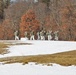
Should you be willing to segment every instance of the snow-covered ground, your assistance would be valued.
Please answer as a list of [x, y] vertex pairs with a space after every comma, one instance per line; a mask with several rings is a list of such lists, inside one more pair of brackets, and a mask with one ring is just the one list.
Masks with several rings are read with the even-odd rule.
[[[61, 52], [67, 51], [76, 50], [76, 42], [72, 42], [60, 41], [31, 41], [28, 40], [24, 41], [19, 41], [15, 43], [30, 43], [33, 45], [15, 45], [10, 47], [9, 49], [10, 53], [4, 55], [0, 55], [0, 59], [2, 57], [17, 56], [22, 56], [33, 55], [37, 55], [50, 54]], [[12, 43], [14, 43], [13, 41]]]
[[74, 66], [72, 66], [66, 67], [55, 64], [52, 65], [54, 66], [49, 66], [43, 65], [45, 66], [40, 65], [36, 65], [33, 63], [31, 63], [24, 65], [17, 63], [13, 64], [1, 65], [0, 66], [0, 75], [76, 75], [76, 67]]
[[[62, 52], [67, 51], [76, 50], [76, 42], [59, 41], [32, 41], [26, 40], [24, 42], [24, 40], [22, 41], [10, 42], [14, 44], [15, 43], [30, 43], [33, 45], [18, 45], [10, 46], [9, 51], [11, 52], [9, 53], [4, 55], [0, 55], [0, 59], [2, 57], [17, 56], [22, 56], [33, 55], [37, 55], [50, 54]], [[53, 64], [53, 66], [49, 66], [45, 65], [43, 66], [40, 64], [36, 65], [36, 64], [31, 62], [31, 63], [25, 65], [19, 64], [21, 63], [10, 64], [2, 65], [0, 62], [0, 75], [76, 75], [76, 66], [61, 66], [57, 64]], [[9, 43], [8, 40], [7, 43]]]

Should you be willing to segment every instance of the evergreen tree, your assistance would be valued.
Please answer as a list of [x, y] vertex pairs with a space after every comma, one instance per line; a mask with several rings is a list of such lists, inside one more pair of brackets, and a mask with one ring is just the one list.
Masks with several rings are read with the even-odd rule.
[[4, 12], [4, 8], [7, 8], [10, 3], [10, 0], [0, 0], [0, 19], [3, 19], [4, 15], [3, 17]]
[[4, 8], [7, 8], [9, 6], [10, 2], [10, 0], [3, 0], [4, 4]]
[[3, 13], [4, 11], [3, 0], [0, 0], [0, 19], [3, 19]]
[[49, 9], [50, 0], [42, 0], [42, 2], [46, 3], [46, 4]]

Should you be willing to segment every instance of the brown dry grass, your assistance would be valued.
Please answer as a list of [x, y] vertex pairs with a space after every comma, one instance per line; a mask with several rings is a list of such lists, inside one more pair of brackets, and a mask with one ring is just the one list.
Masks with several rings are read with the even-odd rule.
[[5, 44], [3, 43], [0, 43], [0, 54], [5, 54], [9, 52], [7, 51], [9, 50], [5, 49], [9, 47]]
[[0, 48], [7, 48], [8, 46], [6, 44], [2, 43], [0, 43]]
[[43, 64], [46, 63], [44, 64], [55, 63], [66, 66], [76, 65], [76, 50], [73, 51], [65, 52], [53, 54], [45, 55], [29, 56], [22, 56], [10, 57], [4, 58], [0, 58], [0, 62], [4, 62], [5, 64], [12, 63], [20, 63], [27, 64], [29, 62], [35, 62]]

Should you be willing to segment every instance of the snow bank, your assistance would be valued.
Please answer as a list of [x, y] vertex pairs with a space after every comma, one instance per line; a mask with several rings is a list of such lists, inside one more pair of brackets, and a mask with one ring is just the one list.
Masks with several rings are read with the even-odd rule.
[[72, 66], [66, 67], [55, 64], [52, 66], [48, 66], [44, 65], [46, 66], [32, 64], [22, 65], [18, 63], [14, 64], [10, 64], [4, 65], [0, 65], [0, 75], [76, 75], [76, 66]]
[[28, 38], [22, 38], [19, 40], [24, 41], [28, 40]]

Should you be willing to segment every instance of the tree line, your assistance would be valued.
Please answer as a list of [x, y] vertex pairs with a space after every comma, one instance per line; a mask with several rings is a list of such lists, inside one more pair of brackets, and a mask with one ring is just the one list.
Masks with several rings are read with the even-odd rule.
[[38, 0], [38, 2], [34, 2], [33, 0], [27, 0], [29, 1], [23, 0], [16, 0], [16, 2], [12, 3], [10, 3], [10, 0], [0, 0], [0, 19], [2, 19], [2, 22], [0, 22], [0, 39], [14, 39], [14, 33], [17, 29], [19, 33], [20, 38], [21, 37], [23, 37], [24, 32], [27, 31], [28, 31], [29, 34], [32, 31], [30, 30], [34, 30], [35, 33], [42, 30], [49, 31], [47, 30], [52, 30], [53, 32], [58, 31], [59, 31], [58, 38], [59, 36], [59, 40], [64, 40], [75, 41], [76, 39], [76, 0]]

